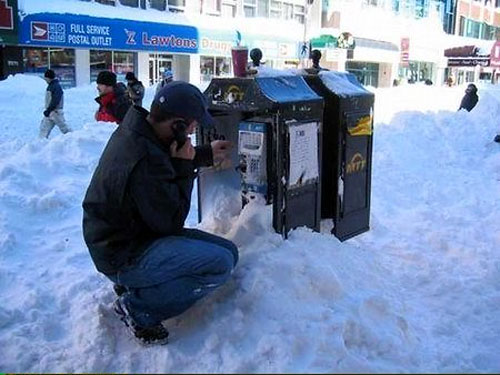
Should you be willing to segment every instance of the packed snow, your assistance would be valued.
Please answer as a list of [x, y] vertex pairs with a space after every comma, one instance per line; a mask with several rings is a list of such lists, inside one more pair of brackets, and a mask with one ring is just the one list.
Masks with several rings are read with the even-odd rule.
[[[213, 211], [218, 217], [203, 226], [235, 241], [240, 247], [240, 261], [230, 282], [180, 316], [165, 323], [172, 335], [168, 346], [144, 347], [132, 339], [110, 308], [115, 297], [109, 281], [95, 271], [81, 234], [82, 200], [96, 163], [115, 125], [93, 121], [95, 86], [65, 90], [66, 120], [75, 131], [63, 136], [56, 127], [48, 140], [37, 139], [46, 84], [38, 77], [19, 75], [0, 82], [0, 284], [0, 369], [5, 372], [134, 372], [138, 373], [285, 372], [500, 372], [500, 252], [500, 145], [491, 141], [500, 130], [500, 87], [480, 86], [478, 106], [470, 113], [457, 111], [464, 87], [453, 88], [418, 85], [376, 90], [371, 219], [371, 231], [342, 243], [329, 233], [331, 224], [325, 220], [321, 234], [300, 227], [285, 240], [271, 229], [271, 207], [251, 203], [236, 217], [227, 214], [228, 201]], [[187, 225], [196, 226], [197, 210], [195, 198]], [[147, 89], [146, 105], [150, 104], [154, 89]]]

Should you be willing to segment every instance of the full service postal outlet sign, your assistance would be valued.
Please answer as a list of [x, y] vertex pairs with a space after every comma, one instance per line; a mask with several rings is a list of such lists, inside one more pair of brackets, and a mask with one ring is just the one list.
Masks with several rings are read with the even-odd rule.
[[144, 22], [125, 20], [101, 18], [77, 15], [46, 13], [39, 13], [26, 16], [21, 22], [20, 44], [43, 46], [57, 46], [73, 48], [85, 48], [159, 51], [189, 53], [198, 53], [198, 32], [196, 28], [190, 26]]

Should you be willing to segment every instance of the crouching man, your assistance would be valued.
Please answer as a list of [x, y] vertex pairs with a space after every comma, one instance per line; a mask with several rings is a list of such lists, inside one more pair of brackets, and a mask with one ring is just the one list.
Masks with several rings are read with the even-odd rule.
[[231, 144], [226, 141], [215, 141], [203, 147], [193, 147], [187, 135], [192, 133], [197, 125], [210, 126], [213, 120], [208, 112], [206, 99], [195, 86], [179, 81], [166, 86], [155, 96], [150, 112], [140, 107], [131, 108], [123, 121], [110, 138], [92, 178], [83, 202], [83, 227], [84, 237], [97, 270], [107, 276], [115, 285], [115, 291], [119, 296], [113, 308], [133, 334], [145, 344], [166, 343], [168, 332], [161, 322], [180, 314], [200, 299], [227, 281], [238, 260], [237, 247], [230, 241], [198, 230], [184, 228], [184, 222], [188, 214], [196, 168], [227, 160]]

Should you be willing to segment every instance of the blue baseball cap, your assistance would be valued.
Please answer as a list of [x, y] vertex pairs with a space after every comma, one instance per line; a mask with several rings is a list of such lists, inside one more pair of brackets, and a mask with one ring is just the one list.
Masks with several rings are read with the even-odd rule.
[[166, 84], [156, 95], [154, 100], [164, 112], [173, 114], [188, 119], [195, 119], [202, 127], [210, 127], [214, 125], [214, 120], [208, 111], [208, 101], [201, 91], [195, 86], [186, 82], [180, 81], [176, 81]]

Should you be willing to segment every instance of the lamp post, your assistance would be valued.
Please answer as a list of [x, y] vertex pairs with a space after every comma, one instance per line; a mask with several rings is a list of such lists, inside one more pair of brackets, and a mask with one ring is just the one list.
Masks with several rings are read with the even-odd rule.
[[[310, 9], [314, 2], [314, 0], [306, 0], [305, 8], [304, 23], [303, 43], [301, 48], [300, 55], [301, 53], [301, 62], [302, 68], [306, 68], [308, 64], [307, 65], [308, 58], [309, 60], [310, 48], [310, 44], [308, 47], [307, 38], [307, 25], [308, 25]], [[306, 51], [308, 53], [304, 55], [306, 56], [302, 56]]]

